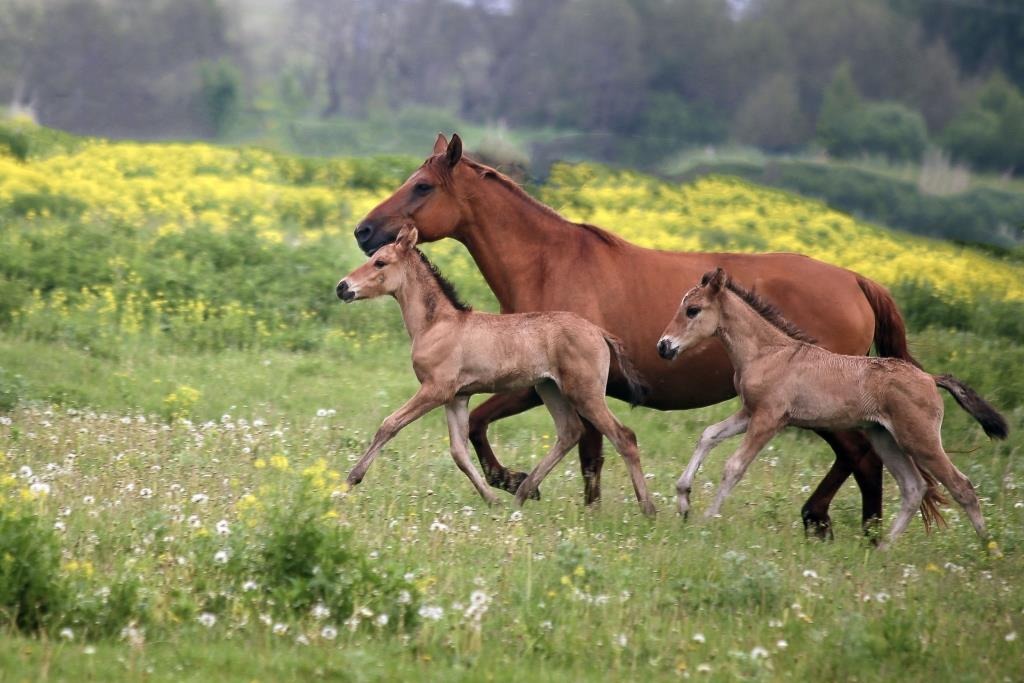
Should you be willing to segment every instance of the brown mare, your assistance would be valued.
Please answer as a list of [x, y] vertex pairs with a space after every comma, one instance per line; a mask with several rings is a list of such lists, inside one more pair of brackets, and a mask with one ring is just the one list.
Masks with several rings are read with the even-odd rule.
[[[717, 403], [735, 396], [732, 368], [721, 344], [713, 340], [690, 351], [677, 363], [667, 368], [654, 350], [658, 335], [676, 309], [679, 295], [709, 269], [722, 264], [737, 280], [778, 305], [787, 317], [815, 336], [826, 349], [852, 355], [867, 354], [873, 341], [879, 354], [912, 360], [907, 349], [903, 320], [885, 288], [850, 271], [796, 254], [675, 253], [638, 247], [592, 225], [572, 223], [534, 199], [503, 174], [463, 156], [461, 140], [456, 134], [449, 143], [439, 134], [432, 154], [392, 195], [372, 210], [354, 231], [359, 246], [367, 255], [394, 240], [402, 225], [413, 220], [424, 243], [450, 237], [465, 245], [496, 297], [503, 313], [551, 310], [571, 310], [621, 338], [635, 365], [650, 384], [651, 392], [644, 405], [662, 410], [689, 409]], [[860, 430], [818, 431], [836, 453], [835, 465], [802, 509], [805, 525], [821, 535], [831, 534], [828, 506], [843, 482], [852, 472], [861, 489], [865, 524], [881, 516], [881, 462]], [[470, 436], [490, 485], [514, 492], [525, 475], [500, 465], [487, 440], [486, 427], [491, 422], [539, 405], [540, 399], [532, 387], [493, 396], [470, 414]], [[587, 504], [600, 497], [601, 436], [588, 424], [579, 448]], [[627, 398], [627, 384], [614, 370], [607, 391], [612, 397]]]
[[706, 429], [691, 460], [677, 484], [679, 511], [687, 515], [693, 478], [704, 457], [724, 438], [745, 432], [744, 441], [726, 463], [718, 493], [705, 516], [718, 517], [724, 500], [768, 441], [786, 426], [833, 429], [864, 428], [876, 451], [899, 484], [902, 504], [888, 537], [889, 545], [904, 531], [915, 511], [920, 507], [927, 527], [930, 520], [942, 520], [936, 504], [943, 501], [934, 488], [935, 481], [941, 482], [966, 512], [981, 539], [987, 538], [979, 503], [971, 482], [952, 464], [941, 444], [941, 429], [944, 407], [936, 387], [945, 388], [991, 437], [1005, 439], [1009, 431], [1005, 419], [972, 389], [950, 375], [934, 376], [901, 359], [840, 355], [821, 348], [757, 296], [732, 282], [721, 268], [706, 273], [699, 284], [685, 294], [678, 311], [664, 331], [658, 345], [658, 354], [669, 360], [712, 337], [721, 340], [736, 372], [735, 381], [742, 403], [741, 411]]
[[607, 407], [605, 396], [611, 358], [615, 357], [621, 374], [626, 378], [633, 402], [641, 401], [646, 390], [625, 354], [620, 341], [578, 315], [568, 312], [542, 312], [501, 315], [474, 312], [458, 301], [453, 289], [416, 247], [416, 227], [404, 227], [394, 243], [377, 250], [370, 260], [339, 281], [335, 292], [345, 303], [391, 294], [399, 303], [412, 343], [412, 365], [421, 386], [414, 396], [384, 421], [363, 456], [348, 476], [348, 484], [357, 485], [384, 445], [403, 428], [436, 407], [445, 406], [453, 459], [489, 504], [497, 501], [468, 456], [468, 403], [470, 395], [531, 387], [538, 393], [554, 419], [557, 437], [549, 453], [522, 482], [515, 497], [521, 505], [547, 474], [580, 439], [584, 431], [580, 415], [611, 440], [626, 462], [640, 507], [647, 516], [656, 513], [642, 472], [635, 434], [619, 422]]

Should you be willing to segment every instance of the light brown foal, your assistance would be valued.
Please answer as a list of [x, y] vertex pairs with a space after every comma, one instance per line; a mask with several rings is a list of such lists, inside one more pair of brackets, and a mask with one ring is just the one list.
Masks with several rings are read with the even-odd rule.
[[735, 386], [744, 406], [738, 413], [704, 431], [693, 457], [677, 483], [678, 508], [684, 516], [689, 510], [689, 496], [694, 475], [709, 451], [727, 437], [746, 432], [742, 445], [727, 461], [717, 496], [705, 516], [718, 516], [724, 500], [759, 452], [777, 432], [788, 425], [819, 429], [864, 429], [882, 460], [898, 482], [902, 504], [887, 538], [890, 545], [904, 530], [917, 509], [939, 498], [930, 482], [938, 479], [966, 511], [979, 536], [986, 538], [985, 525], [972, 484], [950, 461], [941, 444], [943, 402], [935, 387], [946, 388], [991, 438], [1006, 438], [1008, 429], [1004, 418], [968, 386], [949, 375], [934, 376], [901, 359], [840, 355], [814, 345], [767, 303], [737, 285], [720, 268], [705, 274], [700, 284], [686, 293], [675, 317], [666, 328], [658, 344], [659, 354], [668, 359], [714, 335], [723, 343], [735, 369]]
[[611, 356], [615, 355], [621, 373], [627, 377], [634, 402], [642, 401], [644, 387], [617, 338], [577, 315], [561, 311], [502, 315], [473, 312], [458, 301], [452, 288], [416, 247], [417, 229], [407, 226], [401, 230], [396, 241], [377, 250], [368, 261], [339, 282], [336, 293], [345, 303], [390, 294], [398, 300], [412, 343], [412, 363], [421, 387], [409, 401], [384, 420], [365, 453], [348, 476], [349, 484], [358, 484], [385, 444], [407, 425], [438, 406], [445, 406], [453, 458], [488, 504], [497, 499], [469, 459], [468, 403], [470, 395], [534, 387], [554, 419], [557, 439], [550, 451], [519, 486], [515, 498], [520, 506], [562, 457], [578, 443], [584, 431], [581, 416], [609, 438], [624, 459], [643, 513], [653, 516], [655, 509], [646, 487], [634, 433], [618, 421], [606, 405], [605, 394]]

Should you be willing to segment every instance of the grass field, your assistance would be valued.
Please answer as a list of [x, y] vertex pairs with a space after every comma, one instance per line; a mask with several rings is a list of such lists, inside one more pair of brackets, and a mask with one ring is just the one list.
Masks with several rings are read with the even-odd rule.
[[[448, 456], [443, 417], [432, 413], [395, 438], [356, 490], [341, 484], [374, 428], [416, 388], [394, 302], [381, 300], [344, 307], [330, 296], [335, 279], [358, 260], [347, 223], [396, 183], [408, 161], [316, 161], [206, 146], [86, 145], [85, 152], [42, 152], [0, 179], [0, 649], [0, 681], [547, 680], [1020, 680], [1024, 672], [1024, 442], [1024, 349], [1015, 317], [1024, 296], [1023, 266], [969, 249], [897, 235], [786, 195], [723, 179], [682, 187], [589, 166], [564, 167], [539, 194], [564, 211], [617, 229], [630, 239], [670, 248], [798, 248], [860, 268], [894, 286], [914, 324], [912, 348], [929, 369], [957, 374], [999, 405], [1010, 419], [1011, 440], [992, 444], [949, 398], [943, 436], [954, 460], [977, 486], [995, 544], [980, 544], [960, 510], [948, 509], [949, 527], [926, 535], [918, 520], [889, 552], [877, 553], [859, 532], [860, 500], [851, 482], [833, 505], [835, 542], [806, 541], [797, 511], [832, 461], [821, 440], [791, 429], [777, 438], [738, 487], [720, 521], [684, 523], [673, 514], [672, 488], [703, 427], [735, 410], [735, 402], [680, 414], [611, 406], [636, 432], [660, 514], [653, 522], [640, 516], [623, 465], [609, 452], [600, 509], [584, 509], [579, 466], [568, 457], [542, 486], [543, 499], [517, 512], [509, 502], [488, 510]], [[502, 462], [527, 469], [550, 447], [554, 429], [544, 411], [535, 411], [495, 425], [492, 438]], [[475, 303], [492, 306], [463, 252], [445, 244], [428, 247]], [[734, 440], [720, 446], [697, 479], [696, 512], [706, 506]], [[886, 515], [895, 510], [896, 486], [886, 478]]]

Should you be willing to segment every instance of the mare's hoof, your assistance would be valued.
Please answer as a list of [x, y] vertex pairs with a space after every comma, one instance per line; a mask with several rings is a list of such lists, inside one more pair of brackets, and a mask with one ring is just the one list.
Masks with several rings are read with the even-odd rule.
[[818, 518], [805, 513], [803, 519], [805, 537], [810, 538], [815, 538], [822, 541], [829, 541], [834, 540], [834, 536], [830, 517]]
[[[504, 489], [513, 494], [517, 492], [523, 481], [527, 478], [528, 474], [524, 472], [508, 472], [506, 479]], [[527, 497], [532, 500], [541, 500], [541, 495], [538, 487]]]

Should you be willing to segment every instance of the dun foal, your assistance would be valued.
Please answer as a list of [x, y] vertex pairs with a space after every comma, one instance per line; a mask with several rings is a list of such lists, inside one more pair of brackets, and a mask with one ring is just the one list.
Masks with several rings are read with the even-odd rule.
[[468, 403], [470, 395], [534, 387], [554, 419], [557, 437], [552, 449], [519, 486], [515, 496], [518, 504], [533, 496], [540, 482], [583, 435], [582, 416], [608, 437], [625, 460], [642, 512], [652, 515], [656, 511], [645, 484], [634, 433], [617, 421], [604, 400], [611, 356], [615, 356], [621, 371], [628, 379], [634, 402], [642, 401], [644, 388], [617, 338], [573, 313], [547, 312], [500, 315], [472, 312], [455, 297], [453, 289], [415, 246], [419, 233], [409, 225], [401, 230], [396, 241], [377, 250], [369, 260], [339, 282], [336, 295], [347, 302], [390, 294], [398, 300], [412, 343], [413, 369], [422, 386], [411, 399], [385, 420], [348, 478], [350, 485], [358, 484], [384, 445], [406, 426], [437, 406], [445, 406], [453, 459], [489, 504], [497, 499], [469, 459]]
[[838, 355], [815, 345], [767, 303], [733, 283], [721, 268], [705, 274], [700, 285], [686, 292], [678, 312], [659, 339], [658, 352], [667, 360], [713, 335], [721, 340], [735, 368], [734, 383], [744, 405], [738, 413], [704, 431], [697, 449], [677, 485], [679, 511], [685, 515], [689, 509], [689, 495], [695, 473], [710, 450], [722, 440], [746, 431], [742, 446], [728, 459], [716, 498], [706, 515], [717, 516], [725, 499], [757, 454], [777, 432], [788, 425], [819, 429], [863, 428], [900, 487], [902, 504], [888, 537], [890, 545], [904, 530], [917, 508], [937, 516], [936, 501], [941, 499], [933, 487], [934, 478], [943, 484], [967, 513], [979, 536], [985, 538], [985, 524], [971, 482], [954, 466], [942, 448], [940, 430], [944, 406], [935, 386], [945, 388], [981, 425], [988, 436], [1005, 439], [1008, 427], [1002, 416], [970, 388], [950, 375], [934, 376], [901, 359]]

